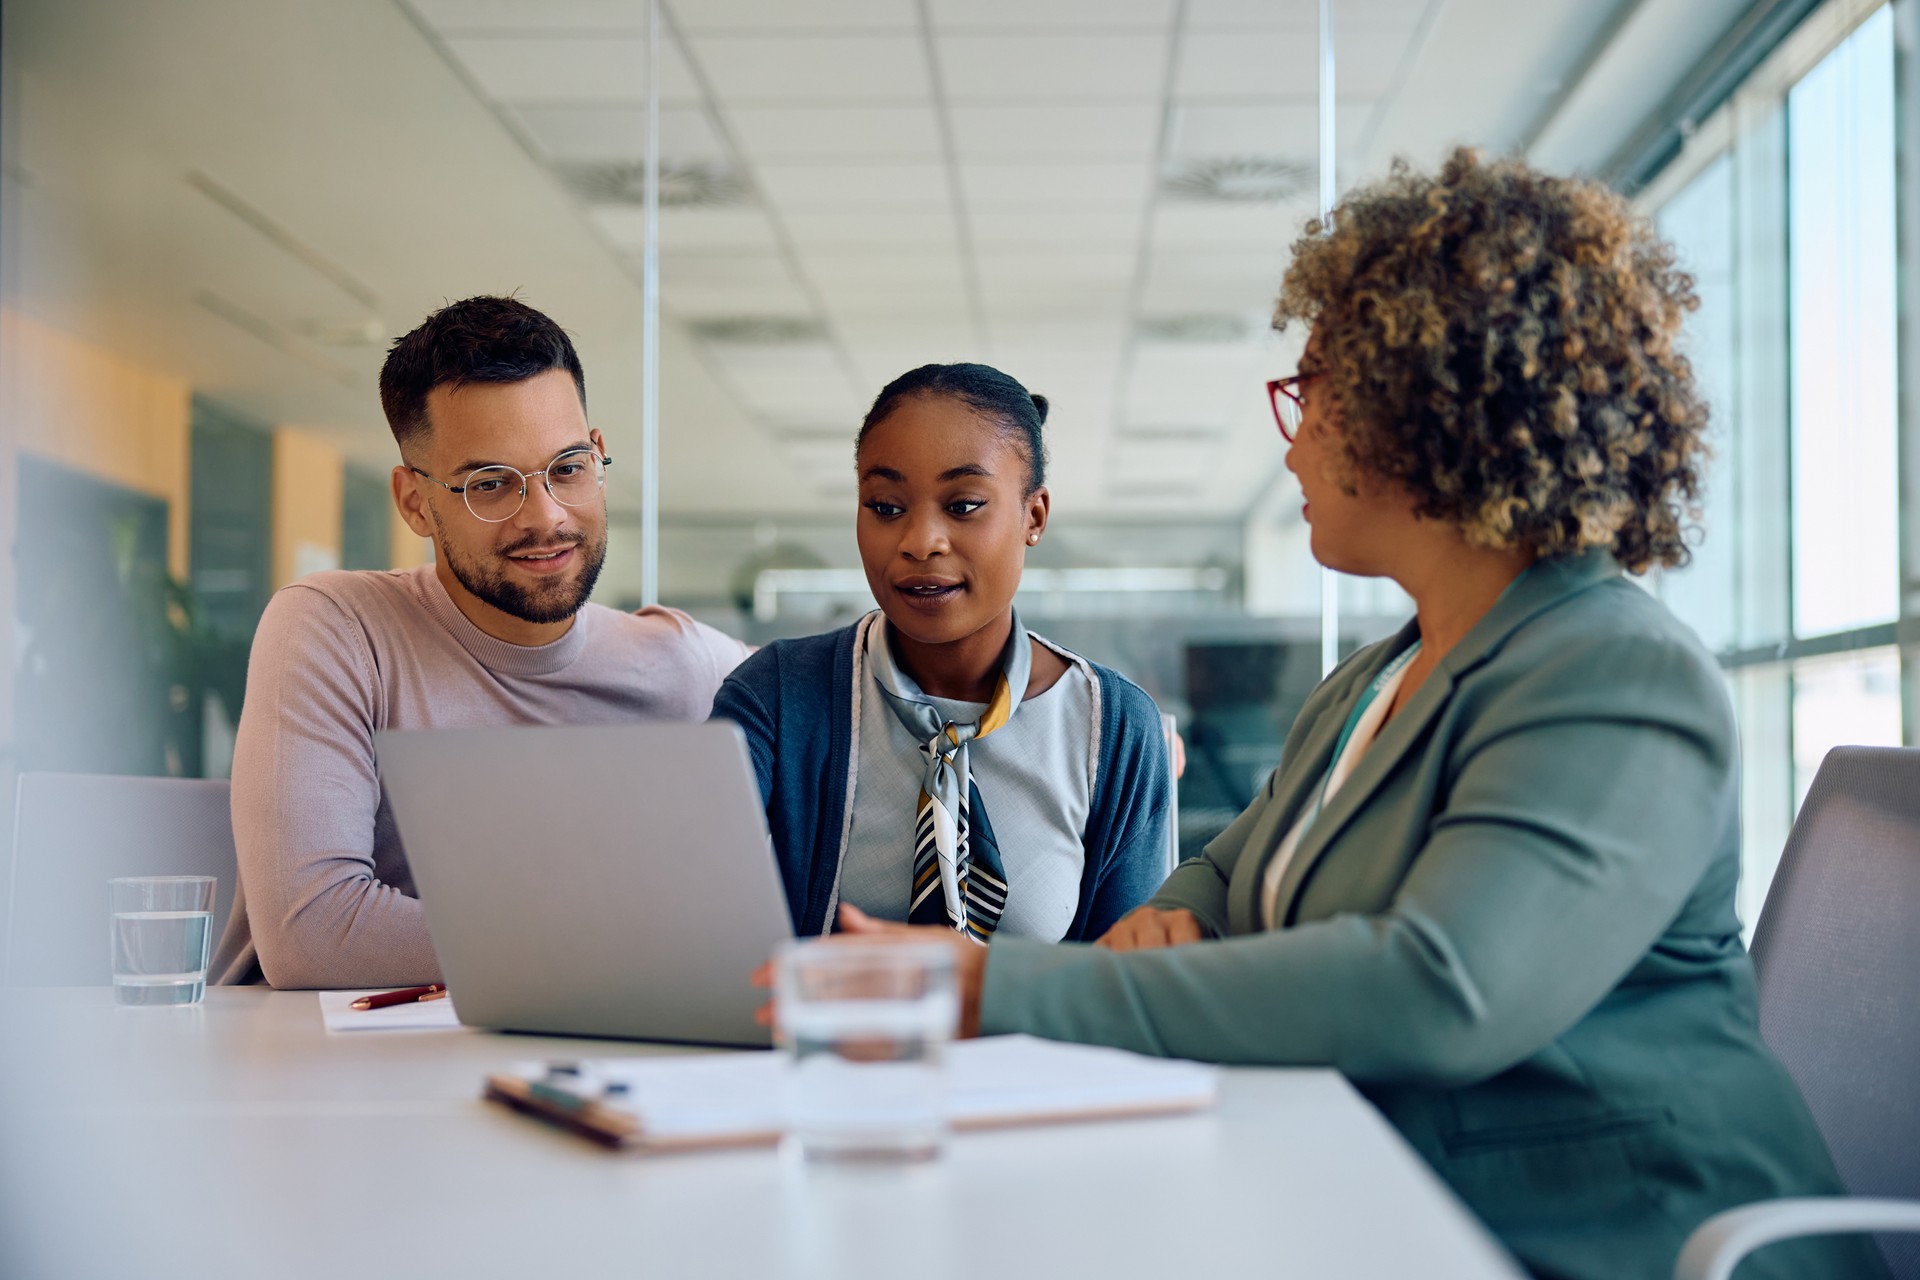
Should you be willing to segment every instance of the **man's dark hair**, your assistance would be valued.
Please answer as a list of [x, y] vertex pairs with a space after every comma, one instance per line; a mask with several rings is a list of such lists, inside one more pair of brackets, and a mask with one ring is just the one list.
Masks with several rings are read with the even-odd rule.
[[586, 404], [583, 367], [566, 332], [542, 313], [513, 298], [478, 295], [443, 307], [393, 344], [380, 374], [379, 385], [382, 407], [401, 450], [428, 431], [427, 401], [430, 392], [441, 385], [456, 388], [473, 383], [517, 383], [554, 369], [564, 369], [572, 375], [584, 409]]
[[1046, 452], [1042, 430], [1048, 411], [1047, 397], [1029, 392], [1020, 382], [994, 367], [972, 363], [924, 365], [901, 375], [882, 389], [863, 420], [856, 441], [856, 453], [873, 427], [890, 415], [904, 401], [911, 398], [952, 398], [960, 401], [992, 422], [1023, 451], [1027, 465], [1026, 495], [1030, 496], [1045, 483]]

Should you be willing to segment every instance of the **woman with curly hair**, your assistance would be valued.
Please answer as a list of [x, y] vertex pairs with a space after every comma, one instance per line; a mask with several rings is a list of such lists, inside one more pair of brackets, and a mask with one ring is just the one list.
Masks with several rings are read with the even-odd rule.
[[[1740, 808], [1735, 724], [1717, 665], [1686, 627], [1624, 575], [1686, 561], [1684, 531], [1699, 489], [1707, 414], [1677, 343], [1695, 298], [1668, 245], [1605, 188], [1458, 151], [1431, 177], [1404, 170], [1352, 196], [1295, 244], [1275, 323], [1311, 326], [1299, 372], [1273, 388], [1318, 561], [1348, 574], [1391, 577], [1415, 600], [1416, 616], [1400, 633], [1351, 655], [1307, 700], [1263, 793], [1226, 831], [1092, 946], [957, 943], [968, 1033], [1020, 1032], [1225, 1063], [1330, 1065], [1343, 1071], [1532, 1270], [1553, 1277], [1666, 1277], [1687, 1234], [1714, 1211], [1766, 1197], [1840, 1192], [1830, 1160], [1795, 1086], [1759, 1038], [1752, 970], [1735, 915]], [[1741, 1276], [1876, 1275], [1880, 1268], [1864, 1239], [1829, 1238], [1760, 1252]], [[938, 937], [848, 914], [850, 931]]]

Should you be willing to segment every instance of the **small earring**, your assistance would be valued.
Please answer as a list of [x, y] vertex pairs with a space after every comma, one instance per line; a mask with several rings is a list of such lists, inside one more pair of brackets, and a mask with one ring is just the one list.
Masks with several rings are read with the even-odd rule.
[[1028, 535], [1027, 541], [1028, 545], [1036, 545], [1039, 540], [1039, 535], [1037, 533]]

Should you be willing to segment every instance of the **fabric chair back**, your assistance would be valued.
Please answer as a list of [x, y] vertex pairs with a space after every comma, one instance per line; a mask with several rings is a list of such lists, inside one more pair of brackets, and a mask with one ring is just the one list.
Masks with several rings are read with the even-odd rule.
[[[1758, 976], [1761, 1032], [1801, 1088], [1847, 1188], [1854, 1196], [1920, 1199], [1920, 749], [1842, 747], [1825, 757], [1796, 819], [1755, 931], [1752, 952]], [[1896, 1277], [1920, 1280], [1920, 1234], [1878, 1236]]]
[[226, 781], [27, 772], [19, 776], [12, 858], [0, 936], [0, 983], [15, 985], [107, 985], [111, 980], [108, 879], [116, 876], [198, 874], [218, 877], [214, 922], [217, 930], [230, 910], [237, 870]]

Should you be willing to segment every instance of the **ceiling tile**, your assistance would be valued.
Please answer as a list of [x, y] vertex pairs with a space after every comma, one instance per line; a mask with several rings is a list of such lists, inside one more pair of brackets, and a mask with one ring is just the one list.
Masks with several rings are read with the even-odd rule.
[[1156, 100], [1144, 99], [1093, 105], [1038, 103], [1014, 106], [967, 102], [950, 108], [957, 154], [961, 159], [1014, 160], [1029, 158], [1070, 159], [1138, 158], [1151, 156], [1157, 148], [1162, 108]]
[[1041, 28], [1170, 27], [1175, 9], [1175, 0], [1048, 0], [1037, 4], [1030, 0], [929, 0], [934, 27], [941, 30], [962, 30], [975, 27], [1008, 30]]
[[997, 348], [1012, 350], [1028, 349], [1045, 353], [1046, 359], [1116, 358], [1129, 327], [1124, 317], [1113, 316], [1089, 320], [1048, 322], [1015, 319], [993, 325], [993, 336]]
[[991, 327], [1007, 319], [1028, 322], [1074, 319], [1093, 319], [1118, 313], [1128, 306], [1132, 282], [1125, 280], [1086, 281], [1071, 283], [1045, 283], [1006, 279], [981, 282], [981, 294]]
[[781, 255], [762, 252], [692, 252], [664, 255], [661, 265], [661, 300], [662, 308], [683, 319], [800, 318], [812, 316], [813, 308]]
[[733, 286], [775, 282], [791, 282], [792, 277], [785, 258], [775, 253], [715, 252], [686, 252], [662, 255], [662, 286]]
[[[643, 105], [626, 106], [521, 106], [507, 109], [519, 120], [546, 159], [557, 161], [639, 161], [644, 159], [647, 139], [647, 111]], [[697, 106], [662, 107], [660, 122], [661, 154], [663, 164], [732, 164], [733, 156], [705, 110]]]
[[[1288, 27], [1311, 40], [1317, 29], [1317, 6], [1305, 3], [1280, 3], [1275, 0], [1186, 0], [1185, 21], [1189, 30], [1211, 27]], [[1336, 35], [1341, 26], [1349, 21], [1370, 23], [1393, 22], [1415, 24], [1430, 6], [1431, 0], [1339, 0], [1335, 7]]]
[[834, 329], [845, 344], [856, 352], [886, 348], [909, 350], [933, 350], [936, 354], [894, 370], [896, 374], [917, 365], [941, 359], [937, 351], [973, 350], [975, 342], [970, 323], [963, 315], [941, 317], [922, 314], [885, 320], [858, 318], [836, 319]]
[[441, 32], [516, 32], [592, 30], [602, 32], [622, 30], [645, 32], [648, 25], [648, 6], [635, 0], [402, 0], [423, 20]]
[[[756, 209], [662, 209], [659, 214], [661, 251], [666, 255], [703, 250], [753, 250], [768, 255], [776, 254], [780, 246], [765, 214]], [[603, 206], [588, 210], [588, 218], [616, 248], [637, 255], [645, 249], [644, 209]]]
[[896, 291], [906, 302], [921, 288], [931, 287], [949, 289], [962, 287], [964, 279], [962, 264], [957, 254], [924, 252], [907, 254], [860, 251], [816, 251], [802, 255], [802, 268], [811, 280], [824, 289], [863, 289]]
[[819, 249], [853, 249], [882, 251], [908, 249], [929, 249], [952, 253], [957, 245], [954, 217], [948, 208], [880, 212], [852, 211], [837, 213], [796, 212], [784, 214], [783, 221], [790, 238], [803, 251]]
[[928, 282], [905, 287], [893, 284], [834, 279], [814, 282], [828, 312], [834, 317], [895, 318], [923, 313], [938, 316], [965, 317], [969, 312], [964, 282], [956, 278], [946, 281]]
[[[648, 65], [645, 38], [634, 36], [561, 36], [474, 35], [448, 38], [448, 48], [490, 99], [501, 103], [576, 104], [646, 103], [647, 97], [646, 69]], [[699, 104], [701, 94], [676, 44], [663, 44], [661, 95], [663, 104]]]
[[1130, 252], [1085, 253], [1081, 252], [1018, 253], [1001, 251], [977, 256], [976, 267], [983, 287], [991, 287], [997, 295], [1004, 296], [1009, 289], [1029, 288], [1036, 292], [1090, 285], [1098, 287], [1129, 286], [1136, 271], [1137, 255]]
[[845, 210], [851, 212], [899, 209], [942, 209], [950, 207], [951, 197], [945, 166], [933, 164], [858, 165], [825, 163], [808, 165], [764, 165], [755, 174], [762, 192], [781, 210]]
[[975, 161], [960, 165], [960, 177], [969, 210], [1087, 206], [1106, 211], [1143, 206], [1152, 191], [1152, 165], [1145, 159], [1131, 162], [1070, 163], [1002, 163]]
[[1183, 203], [1169, 200], [1158, 203], [1152, 214], [1151, 240], [1156, 253], [1188, 249], [1217, 250], [1244, 248], [1264, 251], [1269, 255], [1283, 255], [1315, 212], [1310, 201], [1279, 204], [1224, 204]]
[[1168, 38], [1163, 34], [1031, 34], [1012, 40], [1004, 36], [942, 35], [936, 39], [946, 97], [952, 103], [1014, 99], [1068, 99], [1102, 97], [1118, 100], [1158, 99], [1165, 79]]
[[[1248, 104], [1178, 103], [1171, 113], [1168, 160], [1176, 164], [1182, 160], [1264, 156], [1289, 157], [1311, 162], [1317, 158], [1319, 130], [1317, 104], [1311, 101]], [[1377, 103], [1370, 99], [1342, 98], [1336, 105], [1336, 136], [1341, 152], [1350, 151], [1363, 136], [1367, 120]]]
[[688, 38], [716, 93], [730, 106], [772, 102], [844, 103], [861, 101], [928, 102], [931, 96], [924, 47], [918, 35], [838, 35], [773, 37], [717, 36]]
[[779, 107], [738, 107], [730, 109], [727, 117], [742, 148], [758, 163], [828, 159], [845, 161], [938, 160], [942, 145], [937, 115], [931, 106], [893, 105], [882, 107], [815, 107], [790, 105]]
[[1137, 246], [1145, 223], [1144, 205], [1130, 209], [1014, 210], [971, 210], [967, 217], [975, 251], [984, 252], [1060, 246], [1096, 251]]
[[1139, 343], [1132, 349], [1125, 392], [1124, 420], [1129, 428], [1168, 431], [1223, 429], [1234, 424], [1245, 411], [1247, 404], [1265, 394], [1262, 362], [1256, 350], [1226, 351], [1210, 348], [1191, 350]]
[[778, 31], [812, 32], [829, 31], [919, 31], [919, 14], [914, 0], [794, 0], [677, 0], [672, 6], [684, 30], [693, 33], [762, 33]]
[[[1173, 90], [1177, 99], [1274, 98], [1311, 102], [1318, 91], [1318, 61], [1316, 43], [1285, 29], [1190, 30], [1181, 42]], [[1350, 31], [1336, 44], [1336, 85], [1340, 94], [1368, 99], [1387, 95], [1410, 34], [1410, 28], [1373, 26]]]

